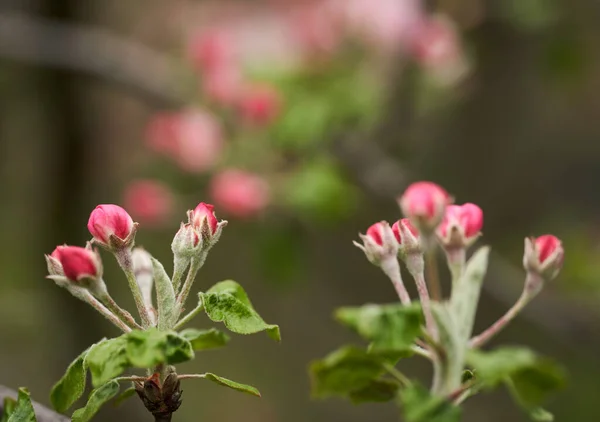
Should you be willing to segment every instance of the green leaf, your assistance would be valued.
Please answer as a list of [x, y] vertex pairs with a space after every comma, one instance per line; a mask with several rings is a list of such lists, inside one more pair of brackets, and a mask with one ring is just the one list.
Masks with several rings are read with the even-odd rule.
[[542, 408], [535, 408], [531, 410], [530, 409], [529, 415], [532, 420], [538, 422], [550, 422], [554, 421], [554, 417], [552, 413], [549, 412]]
[[174, 364], [184, 362], [193, 359], [194, 355], [190, 342], [173, 332], [167, 332], [161, 331], [155, 328], [151, 328], [143, 331], [137, 330], [131, 332], [126, 335], [126, 356], [131, 366], [142, 368], [149, 368], [162, 363]]
[[86, 422], [91, 420], [95, 414], [99, 411], [100, 407], [116, 395], [119, 390], [119, 385], [118, 381], [113, 380], [92, 391], [89, 396], [87, 404], [84, 407], [77, 410], [73, 413], [72, 422]]
[[152, 257], [154, 280], [156, 290], [158, 313], [158, 329], [164, 331], [172, 329], [175, 324], [178, 317], [178, 312], [175, 295], [172, 283], [163, 266], [159, 261]]
[[191, 329], [186, 329], [180, 332], [179, 335], [190, 342], [194, 350], [205, 350], [217, 348], [225, 346], [229, 342], [230, 338], [228, 335], [214, 328], [201, 330], [190, 328]]
[[24, 388], [19, 388], [18, 395], [16, 403], [14, 407], [9, 405], [11, 408], [7, 413], [9, 413], [7, 421], [10, 422], [36, 422], [36, 418], [35, 413], [33, 406], [31, 402], [30, 394], [28, 390]]
[[13, 399], [10, 397], [5, 397], [3, 401], [3, 414], [1, 420], [0, 418], [0, 422], [7, 422], [9, 417], [14, 411], [17, 405], [17, 401]]
[[310, 366], [310, 370], [312, 385], [312, 395], [317, 398], [325, 398], [331, 396], [346, 396], [366, 388], [385, 372], [384, 365], [384, 359], [375, 354], [371, 354], [353, 346], [346, 346], [331, 353], [321, 360], [314, 361]]
[[127, 334], [119, 337], [102, 341], [91, 347], [85, 359], [85, 364], [89, 368], [92, 378], [92, 386], [97, 387], [118, 376], [130, 365], [126, 352]]
[[267, 334], [276, 341], [280, 341], [281, 339], [279, 326], [275, 325], [267, 324], [254, 309], [244, 289], [235, 281], [227, 280], [218, 283], [205, 293], [200, 293], [200, 298], [204, 305], [204, 309], [210, 319], [216, 322], [223, 322], [228, 329], [235, 333], [242, 334], [251, 334], [267, 330]]
[[58, 413], [63, 413], [75, 403], [82, 395], [85, 389], [87, 367], [85, 363], [85, 359], [90, 349], [90, 347], [83, 352], [70, 364], [62, 378], [53, 386], [50, 395], [50, 400], [53, 407]]
[[119, 406], [125, 401], [136, 394], [136, 392], [135, 387], [130, 387], [122, 392], [114, 401], [113, 404], [114, 408]]
[[361, 307], [347, 307], [338, 309], [335, 315], [337, 320], [355, 330], [364, 338], [372, 342], [371, 351], [408, 351], [421, 331], [421, 326], [423, 322], [422, 312], [419, 305], [405, 306], [400, 304], [382, 305], [369, 304]]
[[[527, 410], [531, 411], [541, 405], [550, 394], [562, 388], [564, 384], [564, 374], [562, 370], [547, 358], [540, 357], [530, 350], [525, 348], [511, 347], [504, 347], [491, 352], [471, 351], [468, 355], [468, 361], [477, 371], [478, 381], [491, 388], [503, 382], [507, 384], [516, 401]], [[541, 414], [539, 410], [535, 413]]]
[[400, 392], [401, 401], [406, 422], [456, 422], [460, 421], [461, 411], [457, 406], [453, 405], [442, 397], [432, 395], [423, 387], [417, 384], [413, 384]]
[[255, 387], [249, 385], [238, 383], [233, 381], [216, 375], [211, 373], [206, 373], [203, 377], [223, 386], [225, 386], [235, 390], [253, 395], [258, 397], [262, 397], [260, 393]]
[[358, 404], [366, 402], [385, 402], [390, 401], [396, 398], [399, 390], [399, 383], [389, 380], [372, 380], [368, 385], [358, 390], [354, 391], [349, 394], [349, 398], [353, 403]]

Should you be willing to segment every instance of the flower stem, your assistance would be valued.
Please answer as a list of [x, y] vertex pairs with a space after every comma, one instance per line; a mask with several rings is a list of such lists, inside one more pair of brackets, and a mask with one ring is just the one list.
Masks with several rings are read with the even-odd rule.
[[427, 329], [433, 339], [438, 339], [438, 333], [437, 326], [433, 317], [431, 307], [431, 303], [428, 291], [426, 282], [424, 276], [422, 272], [413, 275], [417, 288], [421, 303], [421, 305], [425, 319]]
[[197, 274], [199, 270], [203, 265], [205, 261], [207, 254], [208, 253], [204, 252], [198, 257], [192, 259], [188, 273], [187, 277], [177, 298], [177, 303], [181, 311], [190, 292], [195, 279]]
[[390, 374], [400, 382], [400, 384], [406, 387], [410, 386], [412, 383], [404, 374], [399, 371], [392, 365], [388, 363], [386, 363], [383, 365], [386, 370]]
[[143, 297], [135, 276], [132, 263], [131, 249], [127, 248], [122, 249], [122, 250], [115, 252], [115, 256], [120, 266], [124, 272], [128, 281], [130, 289], [133, 295], [135, 303], [142, 321], [142, 325], [145, 329], [152, 325], [152, 320], [149, 313], [149, 309], [145, 305]]
[[431, 298], [435, 301], [440, 301], [442, 297], [441, 291], [441, 287], [437, 262], [436, 255], [436, 248], [435, 243], [431, 242], [433, 244], [429, 244], [426, 251], [426, 269], [427, 275], [426, 279], [431, 293]]
[[382, 261], [380, 266], [383, 271], [388, 277], [392, 282], [394, 286], [402, 304], [407, 305], [411, 304], [411, 299], [404, 285], [401, 277], [400, 268], [397, 258], [389, 258]]
[[446, 255], [447, 259], [448, 267], [450, 271], [452, 279], [452, 287], [454, 287], [459, 281], [464, 271], [466, 262], [466, 252], [465, 248], [461, 247], [462, 248], [456, 248], [446, 251]]
[[130, 313], [120, 307], [113, 299], [110, 295], [106, 294], [106, 295], [100, 298], [100, 299], [107, 308], [118, 317], [127, 324], [130, 328], [135, 329], [142, 330], [143, 328], [138, 324]]
[[72, 295], [83, 301], [87, 303], [99, 312], [103, 316], [124, 332], [127, 333], [133, 330], [128, 326], [118, 317], [114, 314], [108, 309], [97, 299], [91, 294], [88, 290], [77, 287], [72, 287], [68, 289]]
[[177, 330], [181, 329], [184, 325], [190, 321], [199, 313], [204, 309], [204, 305], [201, 301], [195, 308], [177, 322], [173, 329]]
[[491, 326], [479, 335], [472, 338], [469, 342], [469, 346], [472, 348], [477, 348], [485, 344], [511, 321], [515, 318], [518, 314], [527, 304], [530, 301], [531, 297], [527, 295], [525, 290], [516, 303], [499, 319]]
[[195, 379], [206, 378], [206, 374], [181, 374], [183, 375], [178, 375], [178, 377], [177, 378], [181, 380], [182, 379]]

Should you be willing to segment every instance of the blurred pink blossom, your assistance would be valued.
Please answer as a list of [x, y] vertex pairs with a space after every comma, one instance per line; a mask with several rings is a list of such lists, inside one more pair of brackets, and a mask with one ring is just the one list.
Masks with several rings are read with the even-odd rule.
[[210, 28], [198, 32], [191, 36], [188, 48], [188, 56], [197, 69], [204, 73], [218, 71], [224, 67], [228, 67], [233, 63], [237, 61], [235, 47], [235, 42], [230, 33], [224, 28]]
[[219, 120], [212, 114], [201, 109], [192, 109], [181, 113], [178, 119], [178, 123], [176, 141], [176, 146], [173, 151], [173, 155], [177, 163], [183, 170], [191, 172], [202, 172], [207, 170], [214, 166], [221, 156], [224, 146], [222, 130]]
[[201, 77], [202, 91], [209, 100], [221, 106], [232, 106], [239, 97], [243, 81], [240, 69], [235, 65], [230, 65], [217, 71], [211, 71], [204, 73]]
[[282, 100], [280, 92], [273, 86], [265, 84], [255, 84], [251, 85], [247, 85], [241, 94], [238, 104], [240, 114], [243, 120], [249, 123], [260, 126], [267, 125], [273, 122], [280, 113], [282, 106]]
[[233, 216], [241, 218], [248, 218], [254, 216], [265, 208], [268, 204], [270, 200], [270, 190], [267, 181], [258, 175], [236, 169], [228, 169], [214, 176], [210, 183], [210, 193], [216, 205], [225, 212]]
[[157, 113], [151, 117], [146, 127], [145, 140], [148, 147], [154, 151], [163, 154], [170, 154], [175, 146], [177, 137], [178, 119], [177, 114], [168, 112], [160, 112], [162, 113]]
[[139, 220], [140, 223], [152, 226], [161, 225], [167, 222], [171, 216], [174, 201], [172, 192], [168, 186], [158, 181], [146, 179], [133, 181], [125, 188], [124, 195], [124, 204], [135, 220]]

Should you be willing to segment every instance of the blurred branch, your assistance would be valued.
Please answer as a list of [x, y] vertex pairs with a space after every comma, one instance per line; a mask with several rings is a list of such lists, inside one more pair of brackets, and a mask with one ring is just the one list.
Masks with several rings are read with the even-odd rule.
[[[59, 414], [36, 402], [32, 401], [36, 416], [38, 422], [69, 422], [71, 419], [63, 415]], [[3, 405], [4, 399], [8, 397], [17, 400], [17, 392], [7, 387], [0, 385], [0, 416], [3, 412]]]
[[173, 81], [177, 79], [173, 73], [167, 57], [139, 43], [121, 38], [107, 31], [89, 26], [70, 24], [14, 13], [0, 14], [0, 57], [42, 66], [54, 67], [93, 75], [123, 86], [148, 101], [163, 107], [177, 107], [185, 104], [185, 96], [175, 88]]

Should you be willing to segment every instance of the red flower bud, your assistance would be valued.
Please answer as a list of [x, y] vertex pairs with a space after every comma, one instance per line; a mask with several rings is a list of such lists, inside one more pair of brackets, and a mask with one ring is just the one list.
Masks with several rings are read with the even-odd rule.
[[398, 243], [390, 226], [386, 221], [381, 221], [369, 227], [365, 235], [359, 234], [364, 244], [362, 245], [354, 241], [355, 245], [364, 251], [369, 261], [376, 265], [380, 265], [384, 261], [393, 258], [395, 261], [398, 251]]
[[135, 229], [136, 225], [129, 214], [121, 207], [113, 204], [103, 204], [96, 207], [91, 214], [88, 223], [88, 229], [94, 238], [95, 242], [105, 247], [111, 245], [111, 240], [122, 243], [121, 247], [127, 243], [131, 243], [135, 234]]
[[447, 248], [450, 247], [466, 247], [475, 241], [480, 234], [483, 224], [483, 211], [476, 205], [471, 203], [467, 203], [463, 205], [449, 205], [446, 209], [444, 217], [437, 229], [437, 233], [443, 246]]
[[562, 267], [564, 259], [564, 250], [561, 242], [557, 237], [548, 234], [535, 238], [525, 238], [525, 250], [523, 262], [526, 271], [541, 275], [544, 279], [549, 280], [555, 278]]
[[214, 206], [203, 202], [200, 202], [194, 210], [190, 212], [190, 223], [193, 228], [201, 232], [203, 226], [206, 224], [210, 231], [210, 235], [214, 235], [217, 229], [218, 223], [217, 219], [214, 212]]
[[392, 225], [392, 230], [399, 245], [399, 249], [402, 254], [410, 254], [415, 253], [422, 254], [422, 251], [419, 232], [412, 224], [408, 218], [403, 218]]
[[443, 188], [432, 182], [422, 181], [410, 185], [398, 201], [404, 215], [409, 218], [414, 225], [421, 231], [432, 231], [440, 222], [444, 214], [445, 208], [451, 201], [449, 195]]
[[58, 246], [49, 257], [58, 261], [62, 267], [65, 277], [71, 281], [79, 281], [85, 278], [98, 278], [101, 276], [102, 268], [98, 254], [92, 250], [74, 246]]

